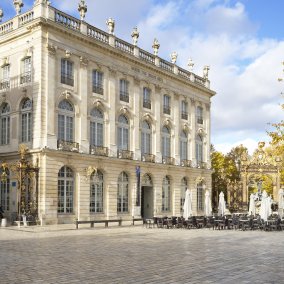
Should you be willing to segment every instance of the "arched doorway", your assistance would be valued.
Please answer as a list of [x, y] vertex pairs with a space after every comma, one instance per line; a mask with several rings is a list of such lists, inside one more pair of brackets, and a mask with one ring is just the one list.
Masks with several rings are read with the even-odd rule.
[[144, 219], [148, 219], [153, 218], [154, 214], [154, 202], [153, 185], [151, 177], [149, 174], [145, 174], [142, 179], [141, 196], [141, 217]]

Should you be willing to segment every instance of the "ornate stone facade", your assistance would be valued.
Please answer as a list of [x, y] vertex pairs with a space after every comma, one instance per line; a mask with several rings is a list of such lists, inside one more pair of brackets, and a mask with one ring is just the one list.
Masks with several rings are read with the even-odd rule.
[[[36, 1], [32, 10], [18, 16], [0, 25], [0, 52], [2, 61], [9, 57], [9, 62], [1, 67], [9, 66], [7, 76], [1, 71], [0, 96], [6, 100], [2, 100], [1, 111], [5, 102], [10, 106], [9, 119], [9, 139], [2, 140], [0, 147], [0, 160], [10, 163], [17, 161], [19, 143], [25, 143], [29, 149], [29, 156], [32, 161], [38, 160], [39, 172], [39, 216], [42, 222], [47, 224], [73, 222], [76, 217], [81, 220], [115, 218], [130, 219], [134, 216], [181, 216], [181, 205], [185, 187], [189, 187], [193, 193], [193, 206], [194, 214], [203, 214], [203, 208], [205, 189], [211, 190], [210, 149], [210, 100], [216, 93], [209, 89], [208, 72], [204, 78], [180, 68], [172, 63], [158, 57], [159, 42], [154, 41], [154, 55], [137, 47], [137, 34], [133, 45], [116, 38], [114, 34], [114, 22], [111, 18], [107, 22], [109, 30], [105, 32], [55, 9], [46, 1]], [[9, 181], [9, 209], [4, 213], [8, 216], [17, 211], [17, 180], [11, 170]], [[29, 72], [28, 80], [20, 80], [24, 72]], [[33, 104], [30, 109], [24, 107], [27, 99]], [[197, 107], [202, 111], [197, 119]], [[200, 186], [197, 195], [197, 182]], [[202, 184], [204, 193], [200, 191]], [[27, 48], [30, 52], [26, 55]]]

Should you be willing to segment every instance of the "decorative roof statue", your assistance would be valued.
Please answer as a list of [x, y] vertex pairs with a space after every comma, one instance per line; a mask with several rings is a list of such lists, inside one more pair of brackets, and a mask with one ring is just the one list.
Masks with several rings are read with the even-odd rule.
[[46, 0], [35, 0], [34, 3], [34, 5], [41, 4], [43, 4], [50, 5], [50, 1]]
[[178, 56], [177, 52], [173, 51], [175, 52], [173, 52], [170, 54], [171, 60], [172, 63], [175, 64]]
[[208, 80], [208, 75], [210, 68], [210, 66], [206, 65], [205, 67], [204, 65], [203, 72], [203, 78], [207, 80]]
[[3, 11], [0, 7], [0, 22], [2, 22], [2, 19], [4, 15]]
[[157, 56], [158, 54], [158, 52], [160, 45], [157, 39], [155, 37], [152, 47], [154, 51], [154, 55]]
[[191, 57], [188, 62], [189, 71], [192, 72], [193, 71], [194, 63]]
[[139, 36], [139, 32], [137, 28], [138, 27], [135, 27], [132, 32], [131, 36], [133, 39], [133, 45], [136, 46], [137, 46], [137, 44]]
[[21, 9], [24, 5], [25, 4], [21, 1], [23, 0], [13, 0], [14, 7], [15, 7], [16, 13], [18, 16], [21, 12]]
[[86, 15], [87, 9], [87, 5], [86, 5], [84, 0], [81, 0], [79, 4], [78, 5], [78, 12], [79, 10], [81, 20], [83, 21]]
[[109, 34], [113, 34], [112, 35], [114, 34], [115, 23], [114, 19], [110, 18], [106, 21], [107, 27], [108, 25]]

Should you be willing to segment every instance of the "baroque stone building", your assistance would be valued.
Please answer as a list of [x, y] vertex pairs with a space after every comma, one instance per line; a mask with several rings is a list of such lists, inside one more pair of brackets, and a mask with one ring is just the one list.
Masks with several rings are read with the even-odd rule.
[[130, 221], [133, 216], [141, 216], [145, 218], [168, 215], [181, 216], [186, 186], [192, 190], [193, 200], [193, 214], [203, 215], [205, 190], [211, 191], [210, 146], [210, 101], [215, 92], [211, 90], [208, 78], [208, 67], [204, 67], [204, 73], [201, 77], [176, 65], [177, 54], [173, 52], [170, 63], [158, 56], [159, 44], [156, 39], [153, 44], [153, 54], [137, 47], [139, 32], [135, 28], [132, 33], [133, 45], [114, 36], [114, 19], [107, 20], [108, 33], [84, 22], [84, 18], [87, 8], [83, 0], [79, 5], [81, 20], [68, 15], [51, 6], [48, 1], [38, 0], [28, 12], [21, 14], [21, 5], [16, 1], [17, 16], [0, 24], [0, 121], [0, 160], [7, 163], [5, 171], [6, 178], [1, 181], [1, 203], [8, 218], [19, 211], [20, 189], [17, 174], [11, 165], [19, 160], [18, 148], [21, 143], [29, 147], [28, 160], [39, 167], [38, 189], [35, 193], [31, 182], [25, 187], [27, 203], [36, 195], [38, 215], [43, 224], [74, 222], [75, 217], [81, 220], [121, 218]]

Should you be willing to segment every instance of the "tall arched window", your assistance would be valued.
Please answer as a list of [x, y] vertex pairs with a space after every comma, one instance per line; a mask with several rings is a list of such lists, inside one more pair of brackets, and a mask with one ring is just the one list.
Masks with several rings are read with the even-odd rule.
[[32, 127], [32, 101], [29, 99], [25, 99], [22, 104], [21, 109], [21, 142], [29, 142], [31, 141]]
[[91, 111], [90, 130], [90, 144], [92, 145], [99, 146], [103, 146], [104, 144], [104, 123], [103, 125], [104, 120], [104, 116], [101, 110], [97, 108], [95, 108]]
[[3, 211], [9, 211], [10, 193], [10, 173], [8, 169], [5, 170], [5, 173], [3, 173], [2, 167], [0, 171], [0, 175], [1, 177], [5, 176], [5, 178], [1, 178], [0, 185], [0, 200]]
[[187, 133], [184, 131], [181, 132], [180, 141], [180, 158], [181, 162], [183, 160], [188, 160], [188, 140]]
[[128, 194], [129, 182], [128, 175], [124, 172], [123, 172], [119, 175], [118, 182], [117, 201], [117, 212], [120, 213], [128, 212]]
[[165, 157], [170, 157], [171, 155], [171, 146], [170, 129], [168, 127], [164, 126], [162, 129], [162, 156]]
[[197, 210], [199, 211], [203, 211], [204, 209], [204, 204], [203, 195], [204, 197], [203, 190], [203, 185], [202, 183], [198, 183], [197, 186]]
[[141, 154], [151, 154], [151, 140], [152, 142], [151, 135], [151, 128], [150, 124], [146, 121], [143, 121], [142, 125], [141, 142]]
[[201, 135], [197, 135], [196, 138], [196, 161], [198, 166], [201, 166], [201, 164], [203, 161], [203, 141]]
[[170, 179], [168, 176], [167, 176], [163, 179], [162, 190], [162, 211], [170, 211], [171, 199]]
[[97, 171], [92, 174], [90, 178], [90, 212], [99, 213], [103, 212], [103, 190], [104, 186], [103, 185], [103, 173], [99, 171]]
[[127, 117], [123, 115], [120, 115], [118, 119], [118, 123], [117, 140], [117, 144], [118, 150], [129, 150], [129, 123]]
[[64, 166], [59, 170], [58, 175], [58, 213], [73, 213], [74, 192], [74, 175], [72, 169], [66, 166]]
[[10, 107], [7, 103], [3, 103], [0, 109], [0, 141], [1, 145], [6, 145], [10, 143]]
[[59, 103], [58, 108], [59, 108], [58, 119], [58, 139], [61, 140], [73, 142], [74, 124], [74, 109], [71, 103], [67, 100], [63, 100]]
[[183, 207], [185, 200], [185, 192], [188, 186], [187, 178], [185, 176], [181, 181], [180, 196], [180, 212], [183, 212]]

